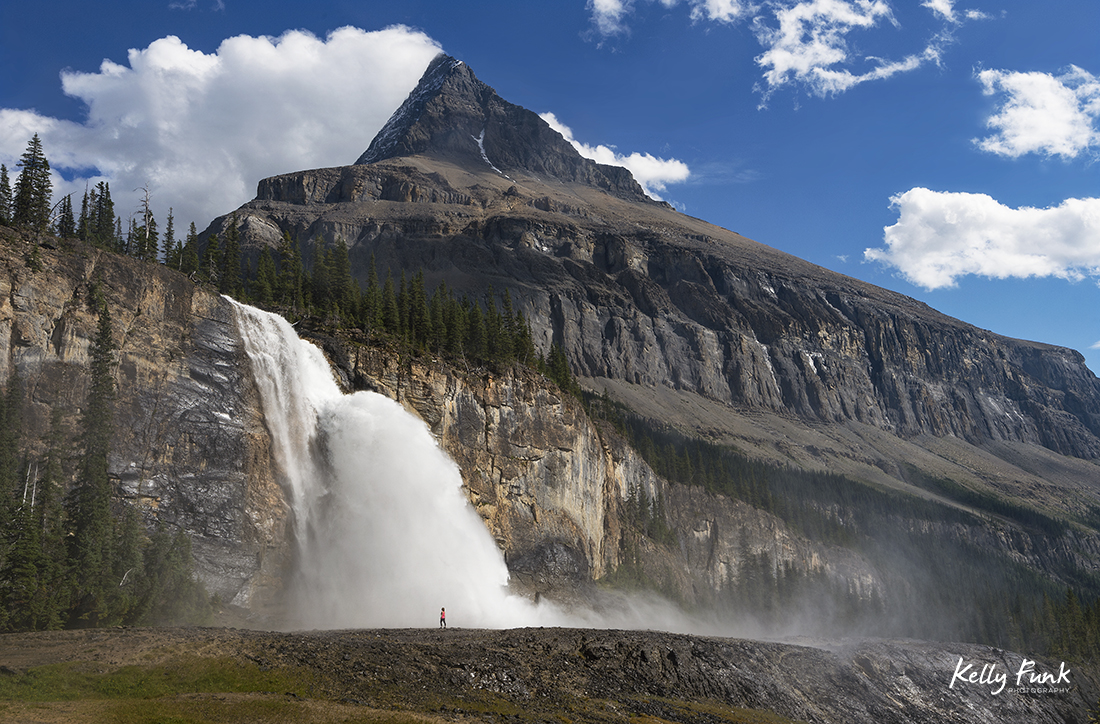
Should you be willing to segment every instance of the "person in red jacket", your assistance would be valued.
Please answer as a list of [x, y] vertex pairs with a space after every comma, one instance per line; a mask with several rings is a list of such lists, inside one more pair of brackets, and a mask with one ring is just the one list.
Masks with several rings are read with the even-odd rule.
[[441, 608], [440, 619], [440, 628], [446, 628], [446, 617], [445, 608]]

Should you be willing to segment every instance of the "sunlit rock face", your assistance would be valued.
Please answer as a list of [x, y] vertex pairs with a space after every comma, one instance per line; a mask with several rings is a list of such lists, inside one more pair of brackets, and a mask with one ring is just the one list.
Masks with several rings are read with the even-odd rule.
[[272, 474], [269, 440], [230, 304], [173, 271], [83, 247], [64, 253], [41, 249], [41, 272], [26, 267], [18, 249], [5, 245], [0, 261], [0, 382], [18, 372], [26, 395], [24, 443], [34, 450], [43, 451], [53, 409], [60, 410], [64, 434], [74, 441], [87, 391], [89, 352], [97, 327], [92, 287], [98, 287], [109, 307], [117, 350], [115, 428], [109, 464], [119, 495], [140, 508], [151, 526], [158, 522], [190, 533], [197, 570], [210, 591], [228, 602], [263, 610], [278, 589], [288, 553], [288, 510], [285, 495]]

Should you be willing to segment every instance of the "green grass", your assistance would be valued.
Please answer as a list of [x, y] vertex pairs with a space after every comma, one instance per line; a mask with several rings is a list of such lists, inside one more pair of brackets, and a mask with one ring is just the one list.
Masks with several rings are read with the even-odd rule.
[[37, 667], [19, 675], [0, 678], [0, 701], [44, 702], [95, 699], [150, 699], [180, 693], [250, 693], [254, 692], [291, 693], [297, 696], [305, 696], [311, 693], [313, 677], [299, 672], [277, 671], [261, 671], [256, 664], [242, 664], [226, 658], [183, 657], [164, 663], [146, 667], [129, 666], [97, 672], [97, 664], [84, 662], [56, 664]]
[[766, 712], [729, 706], [721, 702], [697, 702], [669, 699], [595, 699], [568, 697], [515, 702], [508, 696], [485, 690], [465, 691], [458, 697], [376, 686], [360, 692], [371, 701], [370, 707], [338, 704], [310, 671], [287, 668], [263, 671], [257, 664], [229, 659], [182, 655], [162, 663], [114, 668], [95, 662], [74, 662], [36, 667], [22, 673], [0, 676], [0, 721], [24, 719], [29, 711], [35, 714], [33, 721], [52, 722], [82, 721], [91, 724], [393, 724], [423, 724], [457, 714], [478, 719], [514, 718], [526, 722], [558, 718], [561, 722], [628, 722], [701, 721], [741, 723], [786, 724], [788, 719]]

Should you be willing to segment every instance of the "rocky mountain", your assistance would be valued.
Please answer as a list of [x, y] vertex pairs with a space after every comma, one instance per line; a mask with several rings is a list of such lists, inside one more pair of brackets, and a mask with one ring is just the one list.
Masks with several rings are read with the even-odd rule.
[[[743, 631], [810, 630], [859, 635], [880, 632], [945, 639], [1020, 640], [1037, 597], [1073, 587], [1091, 596], [1100, 593], [1100, 385], [1075, 351], [1003, 337], [947, 317], [911, 299], [829, 271], [649, 200], [626, 170], [587, 161], [536, 115], [501, 99], [462, 63], [442, 55], [356, 164], [263, 179], [256, 199], [211, 224], [206, 239], [237, 223], [247, 254], [298, 238], [309, 262], [314, 238], [348, 243], [354, 273], [365, 282], [372, 258], [381, 275], [422, 272], [428, 289], [440, 282], [475, 299], [507, 289], [542, 352], [559, 345], [588, 395], [584, 403], [529, 367], [482, 368], [426, 355], [410, 356], [379, 337], [303, 324], [299, 331], [322, 348], [344, 390], [380, 391], [420, 417], [460, 468], [465, 493], [503, 552], [516, 590], [532, 597], [599, 598], [593, 583], [656, 590], [692, 611], [736, 618]], [[32, 242], [0, 226], [0, 384], [18, 374], [24, 384], [24, 448], [40, 454], [52, 409], [60, 408], [73, 434], [88, 383], [87, 359], [97, 323], [90, 301], [93, 284], [101, 288], [116, 326], [118, 397], [110, 469], [121, 502], [191, 536], [199, 577], [250, 626], [286, 625], [282, 596], [295, 570], [296, 521], [231, 302], [175, 272], [61, 239], [40, 248], [40, 262], [27, 264]], [[847, 677], [896, 677], [886, 658]], [[619, 660], [599, 649], [590, 660]]]
[[[1039, 507], [1079, 516], [1096, 503], [1094, 460], [1100, 457], [1100, 384], [1076, 351], [1004, 337], [952, 319], [910, 298], [823, 269], [645, 198], [626, 170], [588, 162], [535, 114], [505, 102], [459, 61], [441, 55], [355, 165], [293, 173], [261, 180], [256, 199], [234, 212], [247, 249], [276, 245], [284, 232], [303, 241], [344, 239], [357, 277], [364, 282], [373, 257], [381, 274], [423, 271], [428, 287], [444, 279], [453, 290], [479, 298], [487, 288], [507, 289], [530, 323], [539, 348], [559, 344], [588, 388], [607, 392], [636, 410], [715, 440], [730, 442], [755, 456], [841, 472], [888, 486], [908, 487], [910, 466], [978, 488], [1015, 496], [1027, 488]], [[223, 231], [233, 215], [216, 220], [207, 233]], [[1085, 494], [1069, 496], [1056, 492], [1068, 485]]]

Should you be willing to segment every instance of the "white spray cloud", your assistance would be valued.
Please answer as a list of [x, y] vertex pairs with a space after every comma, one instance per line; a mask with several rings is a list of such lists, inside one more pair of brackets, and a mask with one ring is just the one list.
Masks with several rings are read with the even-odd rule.
[[650, 197], [660, 200], [656, 192], [664, 192], [668, 184], [686, 181], [690, 175], [690, 170], [686, 163], [676, 159], [662, 159], [647, 153], [634, 152], [628, 155], [619, 154], [614, 148], [602, 145], [592, 146], [577, 141], [573, 136], [572, 130], [559, 121], [553, 113], [547, 112], [540, 115], [552, 128], [563, 136], [583, 156], [599, 163], [626, 167]]
[[869, 248], [864, 251], [864, 259], [894, 267], [908, 280], [927, 289], [955, 286], [958, 277], [971, 274], [995, 278], [1055, 277], [1074, 280], [1100, 276], [1100, 198], [1069, 199], [1052, 208], [1009, 207], [984, 194], [939, 192], [917, 187], [891, 198], [891, 205], [900, 211], [898, 222], [884, 230], [885, 248]]
[[1040, 72], [1012, 72], [1001, 70], [984, 70], [977, 73], [986, 95], [1000, 95], [1002, 102], [996, 113], [986, 123], [996, 133], [974, 141], [982, 150], [1013, 158], [1030, 153], [1036, 153], [1073, 158], [1100, 145], [1100, 129], [1096, 126], [1100, 115], [1100, 78], [1076, 66], [1071, 66], [1059, 76]]
[[72, 192], [77, 208], [86, 184], [108, 181], [119, 215], [137, 211], [140, 186], [148, 188], [159, 217], [173, 205], [178, 228], [193, 220], [199, 226], [253, 198], [258, 179], [287, 171], [352, 163], [416, 83], [441, 46], [426, 35], [400, 25], [372, 32], [345, 26], [322, 39], [303, 31], [288, 31], [278, 38], [241, 36], [226, 39], [213, 54], [191, 49], [175, 36], [158, 39], [142, 50], [130, 50], [126, 66], [106, 59], [97, 72], [63, 72], [63, 91], [87, 105], [87, 118], [80, 123], [48, 117], [28, 110], [0, 109], [0, 160], [12, 168], [33, 133], [39, 133], [52, 167], [64, 169], [67, 182], [55, 174], [55, 199]]
[[320, 349], [299, 339], [284, 318], [243, 305], [236, 305], [238, 322], [260, 394], [276, 467], [282, 474], [294, 515], [297, 573], [289, 587], [293, 626], [318, 629], [431, 625], [445, 606], [449, 623], [465, 627], [566, 626], [655, 629], [718, 635], [753, 634], [735, 621], [689, 616], [665, 600], [645, 595], [608, 595], [598, 607], [559, 605], [546, 600], [537, 604], [507, 589], [509, 573], [502, 554], [484, 523], [465, 498], [459, 469], [440, 447], [425, 424], [394, 401], [373, 392], [342, 394]]

